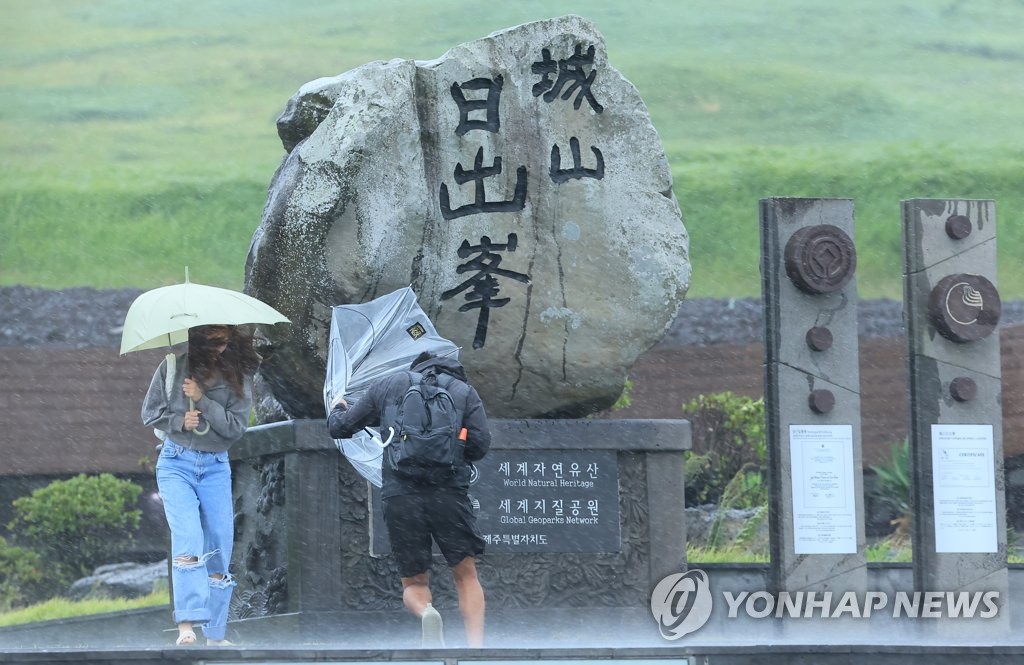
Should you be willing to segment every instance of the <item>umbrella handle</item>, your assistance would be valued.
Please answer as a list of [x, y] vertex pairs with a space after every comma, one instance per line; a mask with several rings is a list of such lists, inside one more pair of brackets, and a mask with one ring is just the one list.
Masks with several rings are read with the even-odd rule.
[[[210, 425], [207, 420], [205, 429], [201, 430], [197, 429], [193, 430], [193, 433], [197, 435], [204, 435], [208, 433], [210, 429]], [[189, 398], [189, 409], [194, 411], [195, 407], [194, 402], [192, 398]]]
[[389, 433], [387, 440], [383, 440], [383, 434], [376, 435], [373, 431], [364, 426], [363, 430], [373, 441], [380, 441], [380, 446], [383, 448], [388, 446], [394, 437], [395, 433], [395, 429], [392, 427], [388, 427]]

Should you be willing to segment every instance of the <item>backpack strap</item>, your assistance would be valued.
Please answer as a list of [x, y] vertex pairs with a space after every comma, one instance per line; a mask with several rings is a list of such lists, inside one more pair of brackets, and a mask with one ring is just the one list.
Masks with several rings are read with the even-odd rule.
[[[165, 394], [167, 402], [170, 402], [171, 397], [174, 385], [174, 381], [176, 373], [176, 355], [172, 352], [165, 355]], [[168, 435], [163, 431], [155, 428], [153, 430], [154, 434], [161, 442], [155, 447], [160, 448]]]
[[165, 358], [166, 367], [165, 388], [166, 399], [170, 401], [174, 385], [174, 381], [176, 374], [176, 355], [173, 353], [168, 353]]

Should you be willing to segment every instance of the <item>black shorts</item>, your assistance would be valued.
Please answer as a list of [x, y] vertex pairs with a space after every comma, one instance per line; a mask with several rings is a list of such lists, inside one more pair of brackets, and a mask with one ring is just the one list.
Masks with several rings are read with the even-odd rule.
[[484, 552], [485, 542], [476, 528], [476, 521], [470, 501], [463, 492], [440, 492], [438, 493], [401, 495], [387, 498], [383, 500], [383, 515], [388, 534], [401, 577], [410, 577], [430, 570], [432, 554], [432, 539], [436, 542], [448, 565], [455, 566], [468, 556], [476, 557]]

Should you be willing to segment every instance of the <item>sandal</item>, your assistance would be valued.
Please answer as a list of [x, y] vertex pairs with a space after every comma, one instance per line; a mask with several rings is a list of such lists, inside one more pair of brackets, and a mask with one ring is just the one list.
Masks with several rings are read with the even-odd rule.
[[176, 646], [187, 646], [194, 645], [197, 640], [195, 632], [192, 630], [187, 630], [180, 633], [175, 643]]

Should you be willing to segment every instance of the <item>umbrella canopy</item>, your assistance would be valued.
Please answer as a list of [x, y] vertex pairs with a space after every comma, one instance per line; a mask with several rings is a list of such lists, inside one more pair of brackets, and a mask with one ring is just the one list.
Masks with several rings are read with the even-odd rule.
[[136, 351], [170, 346], [188, 341], [188, 328], [203, 325], [271, 324], [290, 321], [266, 303], [236, 291], [189, 282], [186, 274], [186, 282], [145, 292], [136, 298], [126, 314], [122, 335], [120, 354]]
[[[452, 342], [438, 335], [432, 323], [417, 302], [415, 293], [410, 286], [365, 303], [333, 307], [327, 368], [324, 389], [324, 404], [328, 413], [336, 397], [343, 396], [350, 405], [356, 403], [374, 381], [398, 371], [406, 370], [420, 353], [427, 351], [435, 355], [457, 357], [459, 350]], [[339, 448], [362, 476], [380, 488], [382, 454], [385, 443], [372, 429], [357, 433], [352, 439], [335, 441]]]

